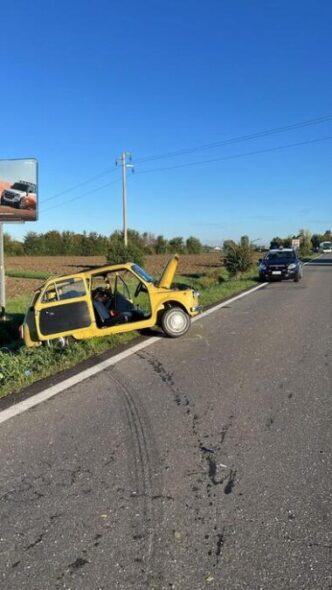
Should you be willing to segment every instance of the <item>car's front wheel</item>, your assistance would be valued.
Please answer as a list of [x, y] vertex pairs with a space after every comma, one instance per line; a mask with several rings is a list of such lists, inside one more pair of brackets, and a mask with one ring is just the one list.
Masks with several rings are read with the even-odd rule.
[[161, 319], [161, 326], [165, 334], [170, 337], [174, 338], [179, 337], [183, 335], [187, 332], [190, 327], [191, 321], [190, 317], [182, 308], [178, 307], [171, 307], [164, 312]]

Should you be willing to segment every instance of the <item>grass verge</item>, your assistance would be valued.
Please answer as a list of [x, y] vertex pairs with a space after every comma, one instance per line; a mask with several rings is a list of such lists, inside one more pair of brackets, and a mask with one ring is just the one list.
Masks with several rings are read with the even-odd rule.
[[[82, 361], [135, 340], [138, 336], [138, 331], [109, 337], [96, 338], [72, 344], [64, 349], [53, 347], [42, 347], [34, 349], [29, 349], [21, 345], [18, 335], [18, 329], [23, 320], [25, 310], [30, 301], [27, 297], [21, 297], [8, 302], [7, 315], [7, 321], [0, 322], [0, 398], [20, 390], [28, 385], [45, 377], [53, 375], [65, 369], [73, 367]], [[189, 275], [176, 277], [177, 282], [189, 284], [200, 291], [200, 304], [205, 307], [224, 300], [257, 284], [257, 278], [254, 271], [237, 280], [230, 280], [224, 272], [217, 269], [212, 272], [200, 275]]]
[[14, 278], [33, 279], [47, 280], [51, 275], [52, 274], [48, 272], [32, 271], [22, 271], [17, 270], [13, 271], [7, 271], [5, 272], [6, 276]]

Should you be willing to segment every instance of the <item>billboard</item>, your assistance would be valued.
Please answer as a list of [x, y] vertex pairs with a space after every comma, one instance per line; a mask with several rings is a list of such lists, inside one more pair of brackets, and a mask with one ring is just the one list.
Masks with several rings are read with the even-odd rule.
[[15, 222], [36, 221], [38, 218], [38, 183], [37, 179], [38, 173], [37, 159], [30, 158], [28, 159], [0, 160], [0, 222]]

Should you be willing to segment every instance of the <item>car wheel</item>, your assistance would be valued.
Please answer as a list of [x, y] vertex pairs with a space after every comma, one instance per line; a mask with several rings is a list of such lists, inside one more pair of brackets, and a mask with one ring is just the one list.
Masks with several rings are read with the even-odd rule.
[[179, 337], [185, 334], [188, 330], [190, 326], [191, 322], [190, 317], [182, 308], [178, 307], [171, 307], [164, 312], [161, 319], [161, 326], [165, 334], [170, 337], [174, 338]]
[[268, 280], [263, 276], [265, 275], [259, 274], [259, 281], [261, 282], [265, 282]]
[[76, 341], [74, 337], [70, 336], [66, 337], [61, 337], [53, 339], [50, 339], [42, 341], [42, 346], [47, 347], [65, 348]]
[[300, 276], [299, 272], [297, 272], [294, 278], [294, 282], [299, 282], [300, 278]]

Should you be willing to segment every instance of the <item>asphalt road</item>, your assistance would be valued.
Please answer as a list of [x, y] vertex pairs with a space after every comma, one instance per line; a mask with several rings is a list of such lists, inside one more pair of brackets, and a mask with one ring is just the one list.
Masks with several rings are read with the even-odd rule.
[[111, 368], [0, 426], [0, 523], [0, 587], [9, 590], [34, 589], [109, 590], [195, 590], [209, 588], [224, 590], [331, 590], [331, 394], [332, 256], [327, 255], [305, 268], [304, 280], [297, 284], [290, 282], [274, 283], [196, 322], [186, 337], [176, 340], [164, 339]]

